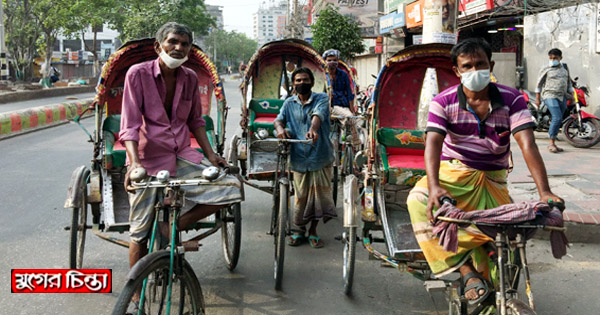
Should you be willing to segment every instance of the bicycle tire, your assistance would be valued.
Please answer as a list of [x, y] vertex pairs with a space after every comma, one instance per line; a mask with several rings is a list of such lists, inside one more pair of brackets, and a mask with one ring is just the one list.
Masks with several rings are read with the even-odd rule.
[[347, 237], [344, 241], [343, 262], [344, 293], [347, 295], [351, 295], [352, 291], [354, 268], [355, 264], [356, 246], [356, 227], [349, 227], [351, 228], [346, 228], [348, 233], [347, 232]]
[[282, 282], [285, 251], [285, 243], [287, 219], [289, 196], [289, 191], [286, 184], [282, 183], [279, 183], [279, 209], [278, 214], [277, 227], [274, 234], [275, 244], [274, 269], [275, 290], [281, 290]]
[[[160, 302], [157, 305], [159, 314], [166, 310], [166, 298], [167, 286], [162, 284], [168, 282], [168, 273], [170, 266], [170, 256], [160, 252], [155, 252], [143, 258], [138, 263], [145, 264], [137, 277], [128, 280], [123, 290], [119, 296], [112, 313], [114, 315], [121, 315], [125, 314], [132, 298], [137, 289], [143, 285], [143, 280], [150, 277], [146, 289], [144, 307], [143, 313], [147, 315], [153, 314], [152, 299], [151, 293], [156, 293], [157, 288], [161, 290]], [[171, 311], [177, 314], [204, 314], [205, 310], [205, 304], [200, 284], [192, 268], [184, 258], [181, 264], [175, 261], [174, 266], [179, 266], [180, 270], [175, 270], [174, 274], [175, 278], [173, 282], [172, 307]], [[191, 306], [188, 312], [185, 312], [185, 289], [181, 290], [181, 284], [185, 284], [185, 288], [189, 291], [189, 301]], [[175, 289], [179, 283], [179, 297], [178, 302], [173, 303], [173, 298], [177, 297]], [[154, 255], [162, 255], [163, 257], [156, 259], [152, 257]]]
[[509, 315], [535, 315], [536, 313], [528, 304], [520, 300], [516, 299], [509, 299], [506, 304], [507, 306], [507, 310]]
[[76, 207], [72, 208], [72, 220], [70, 230], [70, 245], [69, 264], [69, 268], [74, 269], [81, 269], [82, 267], [86, 236], [87, 211], [86, 194], [87, 184], [83, 180], [79, 185], [78, 189], [80, 194], [80, 204]]
[[237, 265], [239, 259], [241, 244], [241, 203], [236, 203], [226, 208], [221, 209], [221, 219], [223, 223], [221, 228], [222, 244], [226, 266], [230, 271], [234, 270]]

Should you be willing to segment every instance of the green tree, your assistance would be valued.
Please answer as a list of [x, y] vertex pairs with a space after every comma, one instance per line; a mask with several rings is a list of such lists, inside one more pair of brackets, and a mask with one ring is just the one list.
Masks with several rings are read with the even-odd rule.
[[35, 57], [37, 48], [36, 44], [41, 31], [37, 24], [33, 14], [33, 8], [29, 0], [3, 0], [3, 8], [6, 19], [4, 23], [7, 48], [10, 55], [11, 62], [16, 73], [12, 74], [15, 79], [21, 81], [30, 81], [33, 76], [33, 68], [32, 70], [33, 58]]
[[116, 13], [111, 18], [111, 22], [117, 29], [121, 33], [120, 37], [124, 42], [133, 39], [148, 37], [154, 37], [156, 32], [160, 26], [169, 21], [173, 21], [187, 25], [197, 35], [204, 35], [208, 33], [208, 28], [215, 25], [214, 19], [207, 13], [203, 0], [129, 0], [127, 1], [116, 1]]
[[42, 41], [38, 42], [39, 46], [38, 46], [44, 53], [46, 67], [41, 75], [45, 78], [49, 77], [51, 67], [50, 67], [53, 48], [58, 35], [63, 30], [73, 28], [72, 9], [74, 2], [71, 0], [36, 0], [31, 2], [35, 19], [41, 29]]
[[311, 27], [313, 31], [313, 46], [321, 53], [330, 48], [339, 50], [342, 59], [352, 58], [355, 54], [362, 53], [365, 49], [362, 38], [360, 36], [360, 30], [358, 22], [349, 17], [344, 16], [339, 13], [336, 7], [328, 3], [326, 8], [320, 12], [317, 22]]
[[[66, 35], [70, 35], [83, 40], [85, 46], [85, 50], [92, 52], [94, 61], [94, 76], [97, 76], [100, 70], [97, 45], [97, 31], [105, 24], [110, 24], [113, 20], [115, 16], [119, 14], [117, 10], [117, 0], [76, 0], [71, 8], [72, 22], [70, 25], [66, 25], [63, 31]], [[88, 27], [91, 27], [93, 33], [92, 44], [88, 45], [86, 41], [85, 34]]]
[[[233, 70], [242, 61], [247, 62], [256, 51], [258, 43], [256, 41], [249, 38], [244, 33], [238, 33], [234, 31], [228, 32], [224, 30], [215, 30], [206, 37], [204, 41], [206, 47], [203, 47], [212, 58], [213, 61], [218, 65], [219, 69], [222, 69], [225, 63], [232, 66]], [[216, 45], [217, 57], [214, 56], [215, 44]]]

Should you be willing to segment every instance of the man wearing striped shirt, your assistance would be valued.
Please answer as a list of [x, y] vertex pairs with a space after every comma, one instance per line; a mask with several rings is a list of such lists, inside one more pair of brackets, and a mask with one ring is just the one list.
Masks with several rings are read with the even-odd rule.
[[545, 167], [535, 142], [533, 131], [535, 125], [522, 96], [516, 89], [489, 82], [494, 63], [491, 59], [491, 47], [483, 39], [471, 38], [458, 43], [452, 50], [451, 55], [456, 75], [461, 78], [461, 84], [446, 90], [434, 98], [430, 104], [425, 154], [426, 176], [419, 181], [409, 195], [407, 203], [415, 236], [432, 270], [437, 277], [459, 270], [466, 286], [465, 297], [473, 303], [484, 301], [491, 291], [488, 285], [488, 257], [480, 246], [492, 240], [475, 228], [470, 227], [459, 231], [459, 247], [456, 253], [444, 251], [437, 237], [432, 234], [433, 210], [440, 207], [439, 198], [446, 195], [457, 200], [457, 207], [466, 211], [490, 209], [510, 202], [507, 186], [507, 174], [510, 152], [510, 134], [514, 136], [520, 148], [537, 187], [541, 200], [546, 202], [550, 199], [557, 201], [561, 200], [550, 191]]

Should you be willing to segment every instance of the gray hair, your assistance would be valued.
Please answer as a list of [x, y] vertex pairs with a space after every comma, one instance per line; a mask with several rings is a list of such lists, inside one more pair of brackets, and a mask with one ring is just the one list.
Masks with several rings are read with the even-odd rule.
[[167, 22], [159, 28], [156, 34], [156, 42], [162, 43], [168, 36], [168, 35], [172, 33], [182, 35], [187, 35], [191, 44], [193, 41], [193, 36], [191, 30], [185, 25], [174, 22]]

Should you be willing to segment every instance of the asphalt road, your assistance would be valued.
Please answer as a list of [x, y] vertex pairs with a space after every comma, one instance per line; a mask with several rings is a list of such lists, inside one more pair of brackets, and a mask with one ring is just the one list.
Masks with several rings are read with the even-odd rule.
[[57, 104], [74, 101], [86, 99], [93, 98], [96, 93], [82, 93], [70, 95], [52, 97], [48, 98], [29, 100], [25, 101], [2, 104], [0, 104], [0, 113], [9, 112], [29, 108], [48, 105]]
[[[186, 255], [201, 282], [209, 314], [436, 314], [436, 308], [420, 281], [405, 273], [382, 267], [378, 261], [369, 260], [366, 251], [359, 246], [355, 277], [354, 297], [345, 297], [342, 292], [342, 244], [333, 238], [342, 231], [341, 219], [335, 219], [318, 228], [327, 246], [321, 249], [313, 249], [306, 245], [296, 248], [287, 247], [283, 287], [283, 292], [273, 291], [273, 238], [267, 235], [271, 200], [269, 195], [248, 187], [243, 205], [243, 236], [240, 262], [234, 272], [229, 272], [224, 266], [218, 233], [206, 239], [199, 252]], [[0, 214], [0, 248], [4, 251], [0, 258], [0, 283], [5, 287], [0, 292], [0, 314], [109, 314], [123, 286], [128, 267], [126, 249], [106, 242], [88, 233], [84, 261], [84, 268], [111, 268], [113, 273], [113, 291], [109, 294], [11, 294], [9, 288], [10, 268], [67, 268], [69, 233], [62, 228], [70, 223], [71, 213], [63, 205], [71, 172], [78, 166], [87, 164], [92, 154], [91, 145], [87, 143], [85, 134], [73, 123], [0, 141]], [[596, 314], [600, 308], [600, 301], [597, 297], [600, 277], [600, 245], [588, 244], [572, 244], [568, 256], [560, 260], [552, 259], [548, 241], [534, 240], [530, 242], [528, 258], [532, 269], [533, 287], [539, 314]], [[237, 128], [240, 110], [240, 98], [237, 88], [238, 82], [231, 81], [224, 83], [230, 110], [228, 125], [228, 139]], [[443, 296], [435, 296], [436, 307], [442, 315], [446, 308]], [[89, 118], [83, 122], [89, 128], [93, 127]]]

